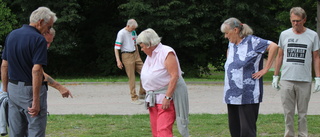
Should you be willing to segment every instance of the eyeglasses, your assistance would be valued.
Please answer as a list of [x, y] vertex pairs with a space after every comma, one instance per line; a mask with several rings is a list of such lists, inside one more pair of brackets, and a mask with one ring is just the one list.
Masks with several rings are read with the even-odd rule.
[[291, 22], [296, 23], [298, 23], [302, 21], [302, 19], [300, 20], [291, 20]]

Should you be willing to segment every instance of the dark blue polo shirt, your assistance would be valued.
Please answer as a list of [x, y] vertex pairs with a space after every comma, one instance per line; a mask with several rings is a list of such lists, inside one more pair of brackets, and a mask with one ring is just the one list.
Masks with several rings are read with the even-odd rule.
[[20, 28], [12, 31], [6, 38], [4, 50], [2, 55], [2, 59], [8, 61], [8, 75], [9, 79], [14, 80], [26, 82], [32, 82], [32, 69], [35, 64], [47, 65], [47, 43], [43, 35], [35, 28], [31, 26], [25, 24]]

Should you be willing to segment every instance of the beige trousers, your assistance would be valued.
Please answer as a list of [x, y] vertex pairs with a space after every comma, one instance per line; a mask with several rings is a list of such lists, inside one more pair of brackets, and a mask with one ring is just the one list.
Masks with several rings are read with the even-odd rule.
[[[136, 86], [135, 78], [136, 80], [135, 72], [136, 72], [140, 74], [142, 69], [143, 63], [140, 57], [138, 50], [137, 50], [133, 53], [123, 53], [121, 54], [122, 60], [122, 62], [125, 68], [127, 76], [128, 76], [129, 80], [129, 85], [131, 97], [132, 101], [137, 100], [138, 100], [138, 96], [136, 93], [135, 84]], [[142, 86], [141, 82], [140, 81], [140, 86], [139, 95], [145, 95], [146, 92], [145, 91]]]
[[293, 137], [295, 136], [294, 129], [294, 123], [295, 107], [297, 104], [298, 120], [298, 136], [301, 137], [308, 137], [307, 118], [308, 104], [309, 104], [311, 92], [311, 87], [312, 83], [310, 82], [285, 81], [281, 81], [280, 83], [282, 87], [281, 88], [281, 99], [284, 112], [285, 124], [285, 132], [284, 136], [287, 137]]

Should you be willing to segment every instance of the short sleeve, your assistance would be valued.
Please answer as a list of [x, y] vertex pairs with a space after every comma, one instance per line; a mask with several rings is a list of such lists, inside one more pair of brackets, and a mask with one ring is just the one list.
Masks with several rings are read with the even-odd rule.
[[114, 48], [117, 49], [121, 49], [121, 48], [123, 41], [123, 36], [120, 30], [117, 35], [117, 38], [116, 39]]

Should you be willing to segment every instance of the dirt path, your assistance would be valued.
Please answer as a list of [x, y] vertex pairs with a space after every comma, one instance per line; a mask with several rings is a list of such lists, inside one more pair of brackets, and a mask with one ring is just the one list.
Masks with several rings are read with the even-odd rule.
[[[143, 105], [135, 105], [130, 103], [130, 96], [127, 83], [94, 83], [74, 84], [70, 83], [65, 85], [73, 94], [74, 98], [62, 98], [58, 91], [50, 87], [48, 93], [48, 110], [50, 114], [105, 114], [120, 115], [143, 114], [147, 114], [148, 112]], [[223, 91], [223, 85], [210, 83], [203, 84], [193, 83], [187, 83], [189, 94], [190, 114], [200, 113], [219, 114], [227, 113], [226, 106], [222, 101]], [[272, 89], [270, 83], [265, 83], [264, 90], [264, 99], [260, 106], [260, 114], [282, 113], [282, 109], [280, 99], [280, 94], [276, 91]], [[320, 102], [320, 92], [315, 94], [312, 94], [309, 106], [309, 115], [320, 115], [320, 110], [318, 105]]]

